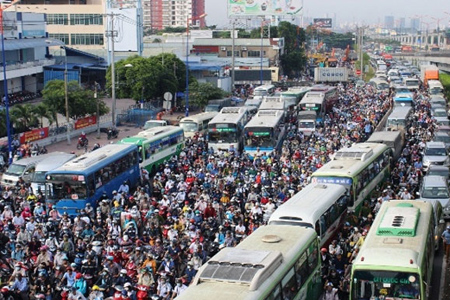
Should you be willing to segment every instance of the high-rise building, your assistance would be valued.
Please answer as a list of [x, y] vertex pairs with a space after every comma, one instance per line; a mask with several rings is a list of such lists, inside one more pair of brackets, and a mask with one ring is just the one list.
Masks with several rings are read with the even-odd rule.
[[205, 18], [195, 19], [206, 13], [205, 12], [205, 0], [143, 0], [144, 27], [147, 29], [156, 30], [161, 30], [167, 27], [186, 27], [187, 22], [195, 26], [201, 27], [205, 26]]
[[385, 29], [393, 29], [394, 27], [394, 17], [392, 16], [385, 16], [384, 25]]
[[411, 18], [410, 23], [410, 28], [416, 31], [420, 30], [420, 19], [418, 18]]
[[399, 18], [398, 22], [398, 26], [397, 27], [401, 29], [404, 29], [406, 26], [406, 22], [404, 17], [400, 18]]

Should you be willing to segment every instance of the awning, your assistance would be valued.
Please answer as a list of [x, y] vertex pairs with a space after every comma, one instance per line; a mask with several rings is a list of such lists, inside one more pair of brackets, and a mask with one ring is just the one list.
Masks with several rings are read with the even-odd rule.
[[64, 46], [64, 44], [61, 40], [48, 38], [31, 38], [29, 39], [5, 39], [4, 43], [5, 49], [5, 51], [9, 51], [23, 49], [41, 47], [60, 46]]
[[192, 63], [188, 61], [188, 66], [189, 70], [194, 71], [219, 71], [227, 65], [228, 64], [224, 64], [204, 63], [192, 62]]

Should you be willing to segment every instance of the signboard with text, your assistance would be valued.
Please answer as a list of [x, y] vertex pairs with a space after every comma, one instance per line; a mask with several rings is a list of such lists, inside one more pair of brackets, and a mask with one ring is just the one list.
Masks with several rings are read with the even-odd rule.
[[77, 120], [74, 125], [75, 130], [83, 128], [96, 124], [96, 116], [90, 116], [88, 117], [87, 117], [80, 119]]
[[315, 27], [324, 28], [332, 28], [332, 19], [330, 18], [314, 18], [313, 20], [313, 24]]
[[253, 0], [228, 0], [228, 17], [245, 16], [280, 15], [295, 15], [299, 14], [302, 9], [301, 0], [285, 0], [281, 1]]
[[41, 128], [32, 130], [30, 131], [24, 132], [20, 134], [20, 143], [22, 144], [26, 142], [30, 142], [43, 139], [48, 137], [49, 129], [48, 127], [44, 127], [46, 128]]

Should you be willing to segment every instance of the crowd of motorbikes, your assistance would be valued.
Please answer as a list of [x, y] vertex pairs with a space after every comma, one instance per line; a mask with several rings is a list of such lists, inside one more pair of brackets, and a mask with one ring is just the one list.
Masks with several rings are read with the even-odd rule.
[[[18, 91], [20, 92], [16, 92], [8, 94], [8, 101], [9, 105], [19, 104], [36, 99], [37, 98], [42, 97], [42, 95], [40, 91], [36, 92], [22, 91]], [[2, 103], [2, 105], [5, 105], [5, 98], [3, 98]]]

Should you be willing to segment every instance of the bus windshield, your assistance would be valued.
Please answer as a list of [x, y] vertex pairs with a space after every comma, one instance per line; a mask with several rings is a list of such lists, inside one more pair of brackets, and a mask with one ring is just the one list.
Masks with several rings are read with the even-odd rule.
[[8, 170], [4, 173], [8, 175], [21, 176], [25, 170], [26, 166], [24, 165], [13, 164], [7, 169]]
[[265, 148], [269, 147], [273, 147], [274, 145], [270, 128], [246, 128], [245, 141], [245, 145], [249, 147], [261, 147]]
[[237, 133], [234, 131], [210, 131], [209, 134], [209, 141], [215, 143], [233, 143], [237, 141], [238, 141]]
[[269, 93], [265, 90], [254, 90], [254, 96], [267, 96], [268, 94]]
[[83, 175], [75, 174], [52, 174], [50, 178], [47, 178], [47, 197], [49, 200], [72, 199], [74, 200], [86, 198], [87, 196], [87, 191], [85, 179]]
[[45, 183], [45, 174], [48, 172], [46, 171], [36, 171], [33, 176], [33, 180], [32, 181], [36, 183]]
[[353, 293], [353, 299], [363, 300], [378, 299], [421, 299], [420, 294], [420, 278], [418, 274], [410, 273], [387, 271], [355, 271], [353, 275], [353, 286], [354, 284]]
[[302, 128], [315, 128], [315, 122], [313, 121], [300, 121], [299, 123], [299, 127]]
[[197, 132], [198, 130], [198, 124], [194, 122], [180, 122], [179, 125], [185, 132]]

